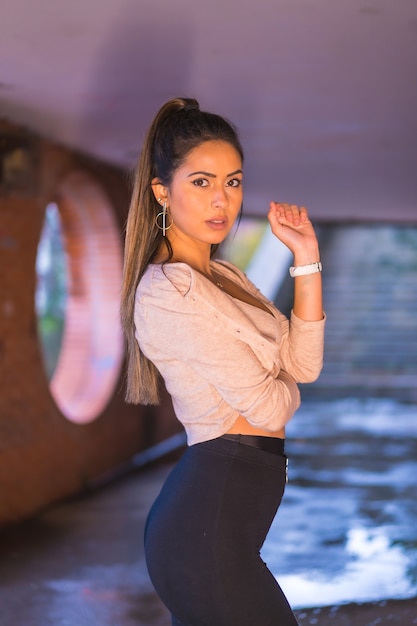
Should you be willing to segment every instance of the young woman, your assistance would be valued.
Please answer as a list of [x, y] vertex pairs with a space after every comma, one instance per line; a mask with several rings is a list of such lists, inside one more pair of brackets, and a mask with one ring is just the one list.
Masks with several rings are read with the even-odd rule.
[[294, 303], [290, 321], [276, 309], [237, 268], [228, 263], [212, 260], [213, 253], [230, 231], [242, 207], [243, 152], [233, 125], [217, 115], [201, 111], [196, 100], [177, 98], [166, 103], [157, 114], [149, 130], [139, 164], [127, 223], [122, 318], [128, 346], [127, 401], [146, 404], [157, 404], [159, 373], [171, 395], [176, 416], [185, 427], [189, 447], [169, 476], [149, 514], [145, 534], [145, 550], [150, 577], [160, 597], [171, 612], [173, 626], [288, 626], [298, 624], [278, 583], [262, 561], [259, 553], [283, 495], [286, 477], [285, 426], [300, 404], [297, 382], [315, 381], [322, 367], [324, 317], [321, 294], [321, 268], [317, 238], [305, 208], [271, 201], [268, 216], [273, 234], [293, 252]]

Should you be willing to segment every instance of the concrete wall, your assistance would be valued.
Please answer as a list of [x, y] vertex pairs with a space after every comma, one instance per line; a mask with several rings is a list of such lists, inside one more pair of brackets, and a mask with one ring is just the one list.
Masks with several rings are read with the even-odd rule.
[[124, 404], [122, 379], [115, 386], [115, 390], [98, 418], [88, 424], [77, 424], [70, 421], [62, 414], [52, 396], [43, 364], [35, 307], [36, 272], [35, 262], [46, 205], [56, 198], [57, 190], [64, 179], [74, 172], [83, 172], [101, 184], [113, 207], [121, 238], [129, 199], [129, 190], [125, 173], [49, 142], [5, 122], [0, 122], [0, 495], [0, 524], [24, 518], [52, 502], [79, 491], [91, 480], [128, 459], [131, 455], [179, 430], [167, 397], [157, 411]]

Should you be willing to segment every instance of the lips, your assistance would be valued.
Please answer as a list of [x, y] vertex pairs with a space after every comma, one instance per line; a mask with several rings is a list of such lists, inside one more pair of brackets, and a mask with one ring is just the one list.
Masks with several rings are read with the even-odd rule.
[[227, 218], [223, 217], [216, 217], [206, 221], [209, 227], [218, 230], [224, 229], [227, 226], [228, 222]]

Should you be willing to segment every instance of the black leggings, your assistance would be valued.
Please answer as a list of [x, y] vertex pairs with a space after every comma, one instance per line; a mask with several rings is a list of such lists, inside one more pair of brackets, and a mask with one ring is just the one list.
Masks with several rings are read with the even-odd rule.
[[280, 503], [285, 488], [286, 464], [282, 440], [275, 441], [278, 447], [281, 441], [281, 449], [274, 453], [246, 445], [241, 442], [222, 437], [189, 447], [168, 477], [149, 514], [145, 531], [145, 551], [150, 577], [158, 594], [171, 613], [173, 626], [296, 626], [297, 622], [279, 585], [262, 560], [259, 553]]

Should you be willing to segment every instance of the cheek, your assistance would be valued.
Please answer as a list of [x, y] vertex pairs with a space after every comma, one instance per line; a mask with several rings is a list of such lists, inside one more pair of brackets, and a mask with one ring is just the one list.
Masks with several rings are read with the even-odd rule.
[[178, 185], [171, 190], [170, 199], [171, 206], [180, 210], [186, 210], [190, 207], [198, 204], [199, 197], [198, 190], [188, 187], [184, 189], [182, 186]]
[[192, 199], [189, 195], [180, 197], [182, 196], [177, 195], [174, 201], [172, 202], [170, 210], [172, 216], [175, 223], [180, 224], [184, 226], [193, 222], [193, 219], [197, 218], [198, 214], [198, 205], [196, 201]]

